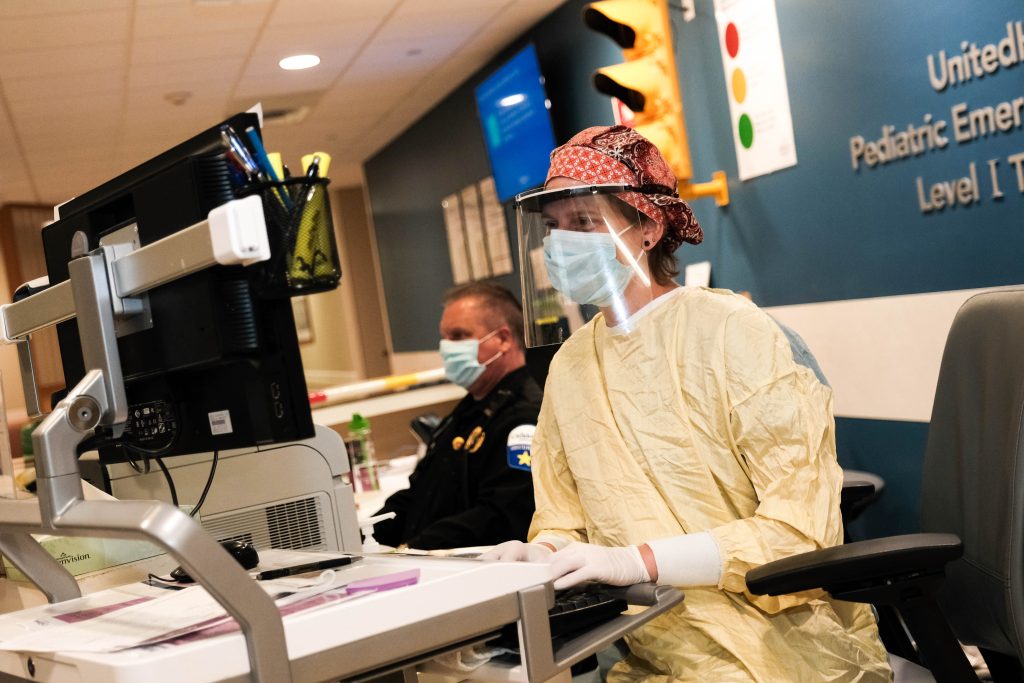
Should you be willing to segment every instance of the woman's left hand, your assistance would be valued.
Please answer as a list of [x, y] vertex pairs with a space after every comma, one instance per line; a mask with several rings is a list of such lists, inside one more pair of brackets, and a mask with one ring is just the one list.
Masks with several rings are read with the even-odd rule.
[[548, 561], [552, 564], [556, 590], [564, 589], [586, 581], [596, 581], [612, 585], [626, 586], [651, 580], [639, 550], [636, 546], [616, 547], [607, 547], [584, 543], [575, 542], [550, 556]]

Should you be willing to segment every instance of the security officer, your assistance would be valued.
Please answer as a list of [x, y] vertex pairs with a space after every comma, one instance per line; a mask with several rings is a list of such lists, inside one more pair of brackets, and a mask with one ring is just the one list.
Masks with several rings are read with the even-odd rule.
[[395, 512], [396, 518], [376, 524], [374, 534], [378, 541], [389, 546], [431, 549], [492, 545], [510, 539], [525, 539], [534, 508], [530, 460], [530, 445], [543, 394], [525, 367], [522, 309], [510, 291], [492, 284], [474, 283], [455, 288], [446, 294], [440, 326], [440, 351], [448, 380], [467, 388], [468, 394], [434, 431], [427, 451], [410, 478], [410, 487], [391, 495], [377, 514]]

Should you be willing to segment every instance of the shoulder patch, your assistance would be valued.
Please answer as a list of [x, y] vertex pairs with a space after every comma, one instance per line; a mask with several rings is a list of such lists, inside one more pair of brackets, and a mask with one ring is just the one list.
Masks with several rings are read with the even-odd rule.
[[507, 463], [510, 468], [527, 471], [531, 471], [531, 445], [536, 425], [528, 424], [523, 424], [512, 429], [508, 437], [506, 450], [507, 454]]

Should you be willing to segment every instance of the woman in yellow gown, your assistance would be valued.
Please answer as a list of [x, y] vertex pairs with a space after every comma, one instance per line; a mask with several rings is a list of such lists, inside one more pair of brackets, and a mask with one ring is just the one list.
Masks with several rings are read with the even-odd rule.
[[[528, 344], [561, 341], [581, 309], [595, 314], [567, 337], [552, 361], [531, 454], [536, 502], [529, 543], [511, 542], [497, 546], [490, 559], [550, 561], [560, 589], [588, 579], [622, 585], [652, 580], [685, 588], [686, 601], [626, 638], [631, 653], [611, 670], [609, 681], [889, 681], [892, 675], [869, 607], [833, 600], [823, 593], [775, 597], [750, 595], [743, 578], [749, 569], [786, 556], [841, 543], [840, 493], [843, 476], [836, 460], [831, 390], [794, 359], [785, 335], [769, 317], [744, 298], [727, 291], [678, 286], [674, 252], [683, 242], [700, 243], [703, 234], [688, 206], [675, 194], [676, 180], [658, 150], [634, 130], [618, 126], [587, 129], [553, 152], [546, 188], [517, 198]], [[552, 316], [552, 289], [573, 303]]]

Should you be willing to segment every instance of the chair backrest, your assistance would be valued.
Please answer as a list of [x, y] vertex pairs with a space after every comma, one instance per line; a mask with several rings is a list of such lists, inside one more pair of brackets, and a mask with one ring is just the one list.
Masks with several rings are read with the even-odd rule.
[[959, 640], [1019, 658], [1024, 651], [1024, 597], [1022, 549], [1024, 542], [1024, 460], [1022, 456], [1022, 415], [1024, 411], [1024, 288], [984, 292], [969, 299], [956, 314], [946, 343], [937, 385], [924, 460], [921, 497], [922, 527], [923, 531], [955, 533], [963, 540], [964, 557], [950, 565], [940, 601]]

